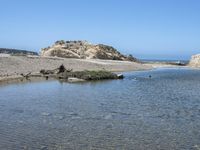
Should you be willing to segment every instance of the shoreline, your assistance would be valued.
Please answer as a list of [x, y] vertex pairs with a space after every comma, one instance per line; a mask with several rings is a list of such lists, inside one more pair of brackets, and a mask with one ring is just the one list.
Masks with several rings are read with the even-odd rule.
[[24, 77], [20, 74], [26, 74], [30, 73], [35, 77], [31, 77], [31, 79], [34, 78], [39, 78], [45, 80], [45, 78], [41, 77], [37, 77], [37, 74], [41, 71], [39, 70], [46, 69], [51, 70], [56, 68], [62, 64], [68, 69], [73, 69], [73, 71], [77, 71], [92, 70], [96, 71], [100, 70], [104, 70], [112, 72], [121, 72], [138, 71], [149, 70], [161, 67], [179, 67], [179, 66], [164, 64], [150, 63], [144, 64], [136, 62], [124, 61], [109, 60], [91, 59], [77, 59], [67, 58], [51, 57], [29, 56], [19, 56], [1, 55], [0, 58], [0, 84], [5, 83], [14, 82], [18, 82], [24, 79]]

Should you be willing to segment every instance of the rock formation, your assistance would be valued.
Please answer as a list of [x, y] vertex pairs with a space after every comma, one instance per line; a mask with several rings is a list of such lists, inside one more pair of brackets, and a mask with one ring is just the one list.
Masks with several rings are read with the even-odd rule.
[[189, 63], [189, 66], [194, 67], [200, 67], [200, 54], [196, 54], [198, 55], [193, 55]]
[[[105, 70], [101, 70], [95, 71], [96, 70], [91, 71], [87, 70], [81, 71], [74, 71], [70, 69], [65, 69], [64, 65], [61, 65], [61, 66], [53, 70], [46, 70], [42, 69], [40, 72], [41, 77], [46, 77], [47, 81], [49, 77], [51, 77], [56, 78], [62, 80], [68, 80], [70, 78], [77, 79], [75, 80], [80, 81], [79, 79], [81, 79], [81, 81], [94, 80], [98, 80], [113, 79], [122, 79], [125, 77], [121, 74], [118, 74], [110, 72]], [[24, 78], [25, 76], [27, 80], [30, 74], [31, 76], [31, 73], [26, 76], [23, 75]]]
[[50, 47], [44, 48], [41, 51], [41, 56], [54, 56], [68, 58], [90, 59], [100, 59], [117, 60], [121, 60], [136, 61], [138, 60], [131, 55], [127, 56], [126, 56], [117, 51], [116, 49], [110, 46], [99, 44], [95, 45], [87, 42], [88, 41], [66, 41], [60, 40], [62, 41], [56, 41], [54, 45]]

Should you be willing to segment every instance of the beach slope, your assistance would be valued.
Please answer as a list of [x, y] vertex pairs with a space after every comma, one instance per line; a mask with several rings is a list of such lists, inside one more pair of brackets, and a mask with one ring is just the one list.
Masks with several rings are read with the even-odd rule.
[[56, 68], [62, 64], [68, 69], [73, 69], [74, 71], [93, 70], [105, 70], [113, 72], [133, 71], [140, 70], [144, 70], [151, 69], [152, 67], [148, 65], [141, 64], [141, 63], [126, 61], [107, 60], [93, 59], [77, 59], [67, 58], [49, 57], [29, 56], [14, 56], [6, 55], [2, 54], [0, 57], [0, 81], [4, 81], [13, 79], [22, 78], [21, 74], [25, 74], [32, 73], [32, 74], [40, 72], [40, 70], [44, 69], [48, 69], [51, 70]]

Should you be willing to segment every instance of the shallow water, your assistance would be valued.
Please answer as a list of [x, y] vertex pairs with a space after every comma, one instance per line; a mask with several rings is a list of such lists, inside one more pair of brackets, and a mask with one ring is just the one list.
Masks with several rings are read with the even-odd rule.
[[[66, 83], [61, 83], [57, 81], [48, 81], [0, 86], [0, 150], [11, 150], [28, 149], [32, 150], [39, 149], [47, 150], [56, 149], [81, 149], [85, 150], [92, 149], [107, 149], [120, 150], [124, 149], [149, 150], [177, 150], [196, 150], [200, 149], [200, 71], [188, 69], [158, 69], [150, 71], [125, 73], [125, 80], [113, 80], [97, 82], [79, 83], [74, 84]], [[151, 80], [148, 75], [152, 76]]]

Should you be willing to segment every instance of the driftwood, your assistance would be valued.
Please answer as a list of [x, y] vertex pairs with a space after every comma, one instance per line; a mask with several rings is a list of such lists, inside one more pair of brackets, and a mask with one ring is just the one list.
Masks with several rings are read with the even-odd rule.
[[29, 73], [25, 75], [22, 73], [20, 75], [27, 79], [30, 77], [31, 73], [30, 71]]
[[53, 78], [58, 79], [61, 81], [66, 81], [71, 82], [69, 81], [76, 82], [85, 81], [98, 80], [115, 79], [122, 79], [125, 77], [121, 74], [118, 74], [107, 71], [105, 69], [103, 70], [96, 70], [91, 71], [91, 70], [78, 71], [74, 71], [71, 69], [66, 69], [63, 64], [57, 68], [52, 70], [46, 70], [42, 69], [39, 74], [33, 74], [30, 72], [26, 74], [20, 74], [23, 78], [21, 78], [22, 82], [24, 78], [27, 80], [29, 80], [31, 76], [32, 77], [41, 77], [46, 78], [47, 81], [49, 78]]
[[42, 69], [41, 71], [40, 69], [40, 73], [44, 75], [54, 74], [56, 72], [56, 68], [55, 70], [46, 70]]
[[63, 64], [58, 68], [58, 73], [57, 74], [65, 72], [66, 69]]
[[74, 70], [72, 69], [66, 69], [63, 64], [61, 66], [53, 70], [46, 70], [42, 69], [40, 72], [41, 74], [46, 75], [59, 74], [66, 72], [71, 72]]

